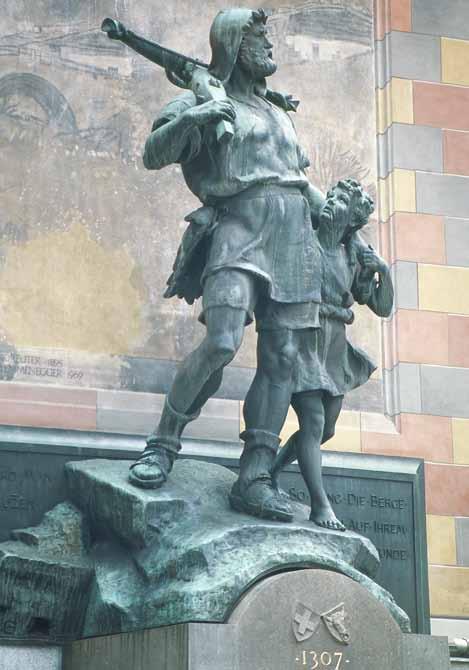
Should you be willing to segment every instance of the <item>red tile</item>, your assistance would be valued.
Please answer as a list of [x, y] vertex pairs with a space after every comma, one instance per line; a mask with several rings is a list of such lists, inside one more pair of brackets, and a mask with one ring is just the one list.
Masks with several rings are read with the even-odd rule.
[[390, 30], [409, 32], [412, 30], [411, 25], [411, 0], [390, 0]]
[[13, 400], [0, 400], [0, 424], [9, 425], [56, 428], [80, 430], [96, 430], [96, 406], [79, 406], [47, 403], [43, 402], [24, 402]]
[[449, 365], [448, 315], [443, 313], [412, 310], [398, 310], [397, 317], [397, 338], [398, 360], [404, 362], [421, 363], [437, 365]]
[[85, 389], [57, 386], [52, 386], [11, 382], [0, 382], [0, 399], [39, 402], [96, 406], [97, 398], [97, 391], [93, 389]]
[[387, 32], [389, 32], [389, 5], [388, 0], [374, 0], [374, 10], [375, 40], [382, 40]]
[[443, 218], [438, 216], [408, 213], [397, 213], [392, 218], [392, 224], [396, 260], [402, 260], [443, 265], [446, 261], [445, 231]]
[[449, 345], [449, 365], [460, 367], [465, 367], [469, 368], [469, 317], [456, 315], [448, 315]]
[[452, 516], [469, 516], [469, 467], [453, 465], [444, 465], [433, 463], [426, 463], [425, 471], [426, 507], [429, 514]]
[[407, 414], [401, 414], [400, 433], [396, 434], [374, 433], [362, 432], [362, 451], [366, 453], [423, 458], [426, 460], [436, 462], [451, 463], [453, 459], [451, 419], [447, 417], [440, 417], [427, 415]]
[[444, 172], [454, 174], [469, 175], [469, 132], [445, 130], [444, 135]]
[[414, 124], [429, 125], [434, 127], [460, 130], [469, 130], [469, 87], [464, 87], [415, 81], [413, 85], [414, 109]]

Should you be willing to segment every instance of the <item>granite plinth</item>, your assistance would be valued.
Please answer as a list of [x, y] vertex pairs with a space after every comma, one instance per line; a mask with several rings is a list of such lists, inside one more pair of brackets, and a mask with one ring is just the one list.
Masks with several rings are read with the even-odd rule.
[[422, 635], [404, 634], [386, 608], [362, 586], [346, 576], [325, 570], [308, 569], [284, 573], [266, 578], [252, 588], [232, 612], [225, 624], [189, 623], [78, 641], [65, 647], [63, 670], [101, 670], [104, 666], [117, 670], [154, 670], [253, 670], [277, 670], [311, 668], [318, 670], [377, 670], [449, 670], [450, 665], [447, 639]]
[[96, 460], [66, 465], [69, 496], [86, 516], [100, 539], [92, 548], [96, 577], [84, 629], [86, 636], [193, 621], [222, 622], [246, 590], [263, 576], [287, 569], [306, 567], [320, 567], [338, 571], [361, 583], [388, 607], [403, 629], [408, 630], [408, 618], [397, 606], [389, 594], [371, 580], [379, 564], [376, 550], [370, 541], [352, 532], [335, 532], [317, 527], [308, 520], [309, 509], [296, 502], [294, 522], [289, 524], [263, 520], [234, 512], [229, 505], [227, 496], [236, 477], [230, 470], [214, 464], [188, 460], [177, 461], [168, 481], [162, 489], [150, 491], [138, 489], [128, 482], [128, 462]]
[[59, 647], [52, 647], [29, 645], [21, 645], [0, 644], [0, 670], [62, 670], [62, 649]]

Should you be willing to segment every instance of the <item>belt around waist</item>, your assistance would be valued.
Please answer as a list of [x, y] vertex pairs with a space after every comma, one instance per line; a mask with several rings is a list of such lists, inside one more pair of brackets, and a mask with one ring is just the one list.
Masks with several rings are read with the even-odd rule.
[[218, 208], [221, 206], [230, 204], [242, 200], [246, 200], [258, 198], [264, 198], [270, 196], [279, 196], [284, 195], [289, 196], [293, 195], [303, 197], [303, 191], [297, 186], [281, 185], [271, 184], [267, 185], [261, 184], [257, 184], [242, 191], [232, 196], [218, 199], [210, 203], [214, 207]]

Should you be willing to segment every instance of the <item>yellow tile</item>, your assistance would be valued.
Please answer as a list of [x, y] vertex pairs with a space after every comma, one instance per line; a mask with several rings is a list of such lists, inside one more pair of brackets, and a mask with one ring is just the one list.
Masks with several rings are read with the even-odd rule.
[[441, 39], [442, 82], [463, 85], [469, 85], [469, 41], [445, 38]]
[[412, 124], [414, 123], [413, 100], [413, 84], [411, 80], [395, 78], [392, 78], [390, 83], [391, 109], [391, 114], [392, 122], [399, 123]]
[[285, 423], [281, 432], [280, 437], [283, 443], [294, 433], [298, 430], [298, 421], [294, 411], [290, 406], [288, 413]]
[[377, 89], [376, 94], [377, 124], [378, 133], [383, 134], [389, 126], [391, 122], [391, 99], [390, 82], [383, 89]]
[[360, 419], [360, 412], [344, 411], [340, 414], [334, 437], [322, 446], [322, 449], [334, 451], [361, 452]]
[[419, 309], [424, 310], [464, 314], [469, 314], [469, 268], [453, 267], [419, 264], [418, 269], [419, 301]]
[[416, 194], [415, 171], [400, 169], [395, 168], [392, 173], [392, 195], [393, 209], [392, 214], [396, 211], [407, 212], [416, 212]]
[[379, 213], [380, 221], [385, 222], [389, 219], [391, 211], [392, 194], [390, 193], [390, 189], [392, 185], [391, 175], [388, 175], [388, 177], [378, 180], [379, 206]]
[[456, 550], [456, 538], [455, 519], [452, 517], [431, 515], [427, 515], [427, 531], [428, 559], [430, 564], [449, 565], [457, 565]]
[[465, 617], [469, 617], [469, 568], [464, 568], [437, 566], [429, 566], [430, 605], [431, 616]]
[[452, 418], [453, 449], [454, 463], [469, 465], [469, 419]]

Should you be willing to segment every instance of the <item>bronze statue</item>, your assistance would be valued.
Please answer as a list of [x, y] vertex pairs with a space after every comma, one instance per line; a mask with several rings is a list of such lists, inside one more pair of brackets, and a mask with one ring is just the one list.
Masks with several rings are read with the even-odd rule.
[[[298, 372], [305, 340], [307, 356], [325, 317], [320, 313], [323, 253], [315, 227], [326, 218], [330, 202], [308, 180], [304, 170], [310, 165], [298, 142], [289, 112], [296, 110], [297, 100], [268, 89], [265, 80], [277, 69], [266, 30], [267, 16], [263, 10], [229, 9], [217, 14], [210, 32], [212, 59], [209, 65], [186, 58], [136, 36], [119, 23], [107, 19], [102, 26], [111, 38], [119, 39], [163, 67], [173, 83], [189, 89], [166, 106], [155, 121], [142, 158], [147, 169], [160, 169], [172, 163], [180, 163], [187, 184], [203, 206], [185, 217], [190, 223], [183, 238], [165, 296], [182, 296], [190, 303], [202, 295], [201, 321], [207, 328], [206, 338], [181, 364], [168, 395], [159, 425], [149, 437], [143, 455], [130, 467], [130, 482], [145, 488], [156, 488], [164, 484], [181, 447], [181, 435], [186, 425], [197, 417], [202, 406], [220, 387], [224, 367], [234, 358], [241, 344], [245, 326], [255, 319], [258, 336], [258, 367], [244, 404], [244, 447], [240, 460], [240, 473], [229, 498], [233, 508], [264, 518], [288, 521], [293, 517], [290, 501], [272, 482], [272, 470], [280, 442], [279, 437], [292, 397], [296, 408], [303, 389], [297, 387]], [[339, 526], [330, 506], [311, 518], [318, 524]], [[366, 256], [366, 245], [351, 231], [354, 247]], [[367, 284], [374, 282], [372, 271]]]
[[319, 525], [337, 530], [346, 530], [336, 517], [325, 492], [322, 480], [320, 446], [334, 435], [335, 425], [342, 407], [343, 397], [349, 391], [365, 383], [376, 367], [364, 352], [351, 344], [346, 338], [346, 326], [353, 322], [354, 315], [351, 309], [354, 301], [366, 305], [379, 316], [386, 317], [391, 313], [393, 302], [393, 289], [388, 266], [371, 248], [364, 246], [356, 234], [367, 222], [374, 203], [355, 180], [346, 180], [338, 183], [328, 194], [319, 218], [318, 236], [321, 249], [321, 286], [320, 329], [312, 331], [301, 331], [298, 355], [296, 360], [292, 398], [292, 405], [298, 417], [299, 429], [280, 450], [274, 463], [273, 476], [276, 482], [281, 468], [297, 459], [311, 498], [311, 520]]

